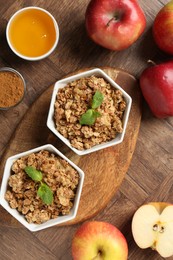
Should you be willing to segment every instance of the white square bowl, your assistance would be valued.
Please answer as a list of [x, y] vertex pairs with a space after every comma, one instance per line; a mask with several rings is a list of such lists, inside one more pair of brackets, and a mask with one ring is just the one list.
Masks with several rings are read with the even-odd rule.
[[[59, 151], [53, 146], [49, 144], [36, 148], [19, 154], [18, 154], [8, 158], [6, 162], [1, 186], [0, 195], [0, 203], [2, 207], [3, 207], [15, 218], [28, 229], [33, 232], [36, 231], [48, 228], [71, 220], [74, 219], [77, 213], [78, 208], [84, 179], [84, 172], [77, 166], [71, 161], [67, 158]], [[33, 153], [41, 151], [42, 150], [46, 150], [60, 156], [61, 158], [65, 160], [75, 169], [76, 169], [79, 174], [80, 178], [76, 193], [73, 207], [70, 211], [70, 214], [63, 216], [58, 216], [57, 218], [49, 220], [47, 222], [40, 224], [28, 223], [22, 214], [17, 211], [16, 209], [12, 209], [9, 205], [9, 204], [5, 199], [5, 194], [7, 190], [8, 182], [8, 180], [11, 174], [11, 168], [13, 164], [17, 159], [30, 154]]]
[[[102, 70], [97, 68], [95, 69], [86, 71], [58, 81], [55, 84], [52, 96], [48, 115], [47, 122], [47, 127], [60, 139], [70, 148], [77, 154], [79, 155], [83, 155], [87, 154], [118, 144], [122, 142], [124, 137], [128, 120], [131, 107], [132, 101], [131, 97], [116, 83]], [[118, 133], [115, 139], [112, 140], [105, 143], [99, 144], [88, 149], [83, 150], [79, 150], [75, 148], [70, 144], [69, 140], [59, 133], [55, 127], [54, 116], [54, 106], [56, 99], [56, 97], [58, 90], [64, 87], [69, 83], [78, 79], [92, 76], [93, 75], [104, 78], [107, 82], [109, 82], [111, 86], [117, 89], [122, 91], [124, 99], [125, 99], [127, 105], [124, 113], [123, 120], [123, 129], [122, 133]]]

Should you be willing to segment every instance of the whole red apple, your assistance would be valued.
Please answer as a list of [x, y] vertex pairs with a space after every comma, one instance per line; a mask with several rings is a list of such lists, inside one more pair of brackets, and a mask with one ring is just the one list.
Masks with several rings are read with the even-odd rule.
[[86, 11], [85, 18], [86, 29], [89, 36], [94, 42], [110, 50], [119, 51], [127, 48], [135, 42], [140, 36], [143, 32], [145, 28], [146, 24], [146, 19], [144, 14], [137, 1], [138, 0], [91, 0], [88, 6]]
[[157, 15], [154, 21], [153, 28], [153, 35], [156, 43], [160, 49], [170, 54], [173, 54], [173, 1], [171, 1], [161, 9], [159, 13]]
[[77, 231], [74, 236], [72, 243], [72, 255], [74, 260], [86, 260], [90, 259], [95, 260], [103, 260], [101, 259], [108, 260], [127, 260], [128, 253], [128, 249], [126, 240], [121, 232], [114, 226], [106, 222], [90, 221], [92, 222], [85, 222]]
[[169, 61], [158, 65], [155, 65], [144, 70], [140, 77], [140, 85], [143, 95], [149, 106], [154, 115], [159, 118], [164, 118], [169, 116], [173, 116], [173, 61]]

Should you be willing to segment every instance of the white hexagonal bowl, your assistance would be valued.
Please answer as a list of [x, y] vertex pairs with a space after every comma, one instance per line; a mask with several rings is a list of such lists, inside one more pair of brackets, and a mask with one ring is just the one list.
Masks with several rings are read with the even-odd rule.
[[[77, 166], [71, 161], [67, 158], [58, 150], [53, 146], [49, 144], [43, 146], [41, 146], [31, 150], [18, 154], [8, 158], [5, 165], [3, 177], [1, 186], [0, 195], [0, 202], [1, 206], [5, 209], [15, 218], [23, 225], [32, 232], [37, 231], [63, 223], [64, 223], [71, 220], [75, 218], [77, 213], [78, 208], [84, 180], [84, 172]], [[7, 189], [8, 184], [8, 180], [11, 174], [11, 169], [12, 165], [17, 159], [35, 152], [38, 152], [42, 150], [47, 150], [53, 153], [58, 155], [62, 158], [66, 160], [74, 169], [76, 169], [79, 174], [80, 178], [75, 198], [73, 207], [70, 212], [70, 214], [64, 216], [60, 216], [55, 219], [48, 220], [47, 222], [40, 224], [28, 223], [22, 214], [19, 213], [16, 209], [12, 209], [7, 202], [4, 197]]]
[[[125, 133], [128, 120], [132, 102], [132, 98], [114, 81], [102, 70], [97, 68], [95, 69], [89, 70], [72, 76], [58, 81], [55, 84], [52, 96], [47, 120], [47, 125], [50, 130], [60, 139], [70, 148], [77, 154], [79, 155], [83, 155], [91, 153], [108, 147], [113, 146], [122, 142], [124, 138]], [[72, 146], [67, 138], [66, 138], [57, 131], [55, 127], [54, 116], [54, 105], [56, 100], [56, 96], [59, 89], [64, 87], [69, 83], [78, 79], [92, 76], [93, 75], [104, 78], [106, 81], [110, 83], [110, 85], [117, 89], [121, 90], [123, 94], [123, 96], [127, 104], [126, 110], [125, 110], [123, 118], [123, 132], [117, 134], [116, 138], [108, 142], [100, 144], [84, 150], [78, 150]]]

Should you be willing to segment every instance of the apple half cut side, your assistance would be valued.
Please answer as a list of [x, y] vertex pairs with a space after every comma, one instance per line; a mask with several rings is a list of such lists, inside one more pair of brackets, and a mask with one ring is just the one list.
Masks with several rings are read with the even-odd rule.
[[145, 205], [141, 206], [135, 213], [132, 220], [132, 233], [135, 241], [138, 246], [143, 249], [150, 247], [155, 250], [163, 257], [169, 257], [173, 255], [173, 205], [167, 203], [161, 202], [155, 202]]
[[92, 221], [83, 223], [75, 234], [72, 243], [72, 252], [73, 260], [127, 260], [128, 252], [128, 248], [126, 240], [122, 233], [114, 226], [106, 222]]

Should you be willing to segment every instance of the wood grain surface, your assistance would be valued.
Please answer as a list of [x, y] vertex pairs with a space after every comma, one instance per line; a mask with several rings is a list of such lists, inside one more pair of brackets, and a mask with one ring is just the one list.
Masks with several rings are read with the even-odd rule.
[[[0, 170], [1, 178], [3, 171], [4, 165], [7, 158], [13, 155], [42, 145], [43, 144], [51, 143], [83, 170], [85, 174], [84, 184], [79, 207], [77, 215], [75, 219], [62, 225], [75, 224], [88, 219], [94, 216], [104, 208], [115, 194], [125, 176], [131, 161], [135, 147], [141, 120], [141, 94], [136, 79], [128, 73], [124, 71], [111, 68], [102, 68], [113, 80], [121, 86], [132, 98], [132, 106], [128, 123], [124, 140], [121, 144], [84, 156], [78, 156], [69, 148], [47, 129], [46, 122], [52, 93], [54, 85], [51, 86], [37, 99], [21, 121], [12, 138], [1, 161]], [[19, 227], [23, 226], [9, 214], [3, 212], [0, 216], [0, 225], [3, 226]], [[83, 72], [84, 70], [76, 72], [76, 73]], [[2, 206], [0, 209], [0, 214], [1, 212]]]
[[[65, 0], [60, 1], [52, 0], [47, 1], [37, 0], [16, 1], [8, 0], [4, 1], [0, 0], [0, 67], [8, 66], [15, 68], [24, 76], [27, 84], [27, 92], [22, 103], [16, 107], [8, 111], [0, 111], [0, 153], [1, 159], [4, 152], [9, 145], [10, 139], [25, 113], [30, 110], [31, 104], [50, 86], [57, 80], [72, 72], [88, 67], [102, 67], [106, 66], [119, 68], [123, 69], [138, 78], [143, 69], [147, 66], [147, 60], [151, 59], [157, 62], [162, 62], [173, 58], [159, 50], [153, 40], [152, 33], [152, 27], [155, 16], [159, 11], [170, 0], [162, 0], [138, 1], [145, 13], [147, 20], [147, 24], [144, 34], [129, 48], [120, 52], [113, 52], [100, 47], [92, 42], [87, 36], [84, 24], [84, 16], [89, 0], [77, 1]], [[129, 249], [129, 254], [128, 259], [133, 260], [161, 260], [162, 258], [155, 252], [149, 249], [143, 250], [137, 247], [133, 239], [131, 231], [131, 221], [134, 213], [140, 205], [150, 201], [166, 201], [173, 202], [173, 118], [169, 118], [160, 120], [155, 118], [150, 111], [144, 100], [143, 103], [143, 109], [140, 129], [135, 151], [128, 171], [117, 193], [102, 211], [90, 220], [106, 221], [118, 227], [126, 237]], [[6, 24], [15, 11], [30, 5], [38, 6], [46, 9], [52, 13], [59, 24], [60, 34], [60, 39], [56, 50], [47, 58], [41, 61], [35, 62], [30, 62], [22, 60], [12, 53], [7, 44], [5, 34]], [[0, 259], [4, 260], [24, 260], [40, 260], [44, 259], [57, 260], [71, 260], [71, 242], [75, 232], [81, 223], [75, 225], [52, 228], [34, 233], [32, 233], [23, 228], [14, 228], [3, 225], [0, 226], [1, 241], [0, 246]], [[5, 210], [1, 208], [0, 215], [5, 214]]]

